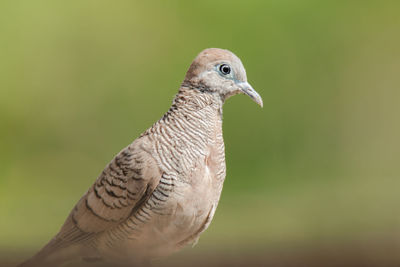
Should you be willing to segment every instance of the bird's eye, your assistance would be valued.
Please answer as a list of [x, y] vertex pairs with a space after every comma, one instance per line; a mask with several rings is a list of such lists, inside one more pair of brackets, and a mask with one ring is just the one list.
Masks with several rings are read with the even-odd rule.
[[226, 75], [230, 74], [231, 70], [231, 67], [230, 66], [226, 64], [222, 64], [222, 66], [221, 64], [219, 68], [220, 72], [224, 75]]

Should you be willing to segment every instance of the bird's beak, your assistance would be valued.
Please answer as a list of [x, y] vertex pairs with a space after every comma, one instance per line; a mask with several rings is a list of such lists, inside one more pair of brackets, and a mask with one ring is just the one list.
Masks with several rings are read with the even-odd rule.
[[262, 107], [263, 107], [263, 102], [261, 97], [253, 88], [248, 82], [239, 82], [238, 85], [241, 91], [253, 99], [253, 101], [254, 101]]

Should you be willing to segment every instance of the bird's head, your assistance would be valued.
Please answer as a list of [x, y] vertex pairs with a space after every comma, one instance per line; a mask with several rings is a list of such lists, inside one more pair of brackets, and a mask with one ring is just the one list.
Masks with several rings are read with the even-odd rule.
[[263, 103], [261, 96], [257, 93], [247, 81], [246, 71], [240, 59], [233, 53], [227, 50], [215, 48], [210, 48], [204, 50], [195, 58], [186, 74], [183, 84], [185, 84], [208, 93], [219, 94], [223, 100], [224, 100], [236, 94], [243, 93], [250, 97], [262, 107]]

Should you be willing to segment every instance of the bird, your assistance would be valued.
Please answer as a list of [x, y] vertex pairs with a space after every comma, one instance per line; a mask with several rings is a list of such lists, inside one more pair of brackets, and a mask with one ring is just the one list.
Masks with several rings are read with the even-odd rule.
[[237, 94], [245, 94], [262, 107], [263, 102], [261, 97], [248, 82], [245, 69], [240, 59], [231, 51], [218, 48], [209, 48], [200, 52], [191, 64], [169, 110], [155, 123], [115, 156], [73, 208], [59, 232], [35, 255], [19, 266], [56, 266], [72, 260], [97, 260], [125, 264], [132, 266], [140, 265], [148, 260], [168, 255], [179, 250], [188, 245], [196, 243], [199, 237], [209, 226], [217, 208], [226, 174], [225, 151], [222, 129], [222, 110], [224, 102], [230, 97]]

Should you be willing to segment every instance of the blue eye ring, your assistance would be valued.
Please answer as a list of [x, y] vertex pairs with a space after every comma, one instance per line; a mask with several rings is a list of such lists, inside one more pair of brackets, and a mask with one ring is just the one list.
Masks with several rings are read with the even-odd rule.
[[231, 72], [231, 67], [227, 64], [222, 64], [219, 66], [219, 70], [221, 74], [225, 75], [229, 75]]

